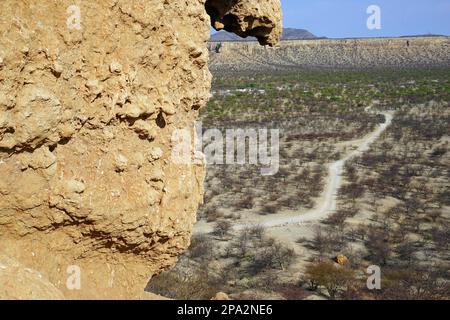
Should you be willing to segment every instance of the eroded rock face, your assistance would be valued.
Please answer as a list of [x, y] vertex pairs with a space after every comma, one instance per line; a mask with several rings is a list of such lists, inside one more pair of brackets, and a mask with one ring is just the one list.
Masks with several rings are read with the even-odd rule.
[[242, 37], [253, 36], [257, 38], [260, 44], [273, 46], [279, 42], [282, 31], [282, 18], [281, 5], [279, 1], [267, 0], [206, 0], [206, 9], [211, 18], [212, 26], [217, 30], [224, 30], [235, 33]]
[[[0, 142], [0, 253], [41, 274], [67, 298], [140, 298], [149, 278], [174, 264], [178, 254], [188, 246], [197, 208], [202, 199], [204, 168], [202, 164], [178, 164], [170, 159], [174, 147], [173, 132], [178, 129], [192, 128], [199, 110], [208, 100], [211, 77], [207, 67], [208, 56], [207, 43], [210, 32], [210, 21], [205, 9], [205, 0], [189, 1], [133, 0], [78, 1], [75, 7], [71, 1], [30, 1], [2, 0], [0, 6]], [[80, 269], [81, 283], [79, 290], [66, 285], [74, 266]], [[8, 297], [0, 282], [0, 297]], [[272, 29], [266, 39], [272, 39], [275, 33]]]

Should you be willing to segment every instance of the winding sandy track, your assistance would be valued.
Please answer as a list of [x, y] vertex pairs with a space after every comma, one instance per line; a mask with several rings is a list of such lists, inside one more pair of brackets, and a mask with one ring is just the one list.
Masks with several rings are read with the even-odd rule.
[[[295, 224], [307, 223], [321, 220], [327, 218], [336, 208], [337, 200], [336, 195], [342, 183], [342, 176], [345, 163], [355, 157], [369, 150], [370, 147], [392, 123], [393, 117], [393, 112], [382, 112], [386, 119], [383, 124], [379, 125], [377, 129], [360, 141], [356, 149], [341, 159], [330, 164], [328, 168], [329, 172], [328, 179], [322, 199], [323, 199], [319, 206], [305, 213], [298, 215], [289, 216], [283, 215], [279, 216], [275, 215], [269, 220], [258, 223], [249, 223], [233, 225], [233, 230], [241, 230], [252, 226], [259, 225], [268, 228], [280, 227]], [[212, 231], [212, 227], [204, 224], [197, 224], [194, 229], [194, 233], [204, 233]]]
[[[321, 220], [325, 218], [336, 209], [336, 205], [337, 201], [336, 196], [338, 190], [341, 186], [342, 182], [342, 175], [345, 163], [360, 154], [368, 151], [370, 147], [392, 123], [393, 118], [393, 114], [389, 112], [382, 113], [387, 120], [382, 124], [373, 132], [363, 140], [356, 150], [353, 151], [344, 158], [332, 163], [329, 168], [328, 182], [326, 186], [326, 190], [323, 198], [324, 200], [318, 208], [315, 208], [308, 212], [294, 217], [285, 218], [287, 217], [279, 218], [275, 217], [269, 221], [262, 223], [262, 226], [269, 228], [274, 227], [292, 224], [304, 223]], [[238, 228], [241, 226], [235, 226]]]

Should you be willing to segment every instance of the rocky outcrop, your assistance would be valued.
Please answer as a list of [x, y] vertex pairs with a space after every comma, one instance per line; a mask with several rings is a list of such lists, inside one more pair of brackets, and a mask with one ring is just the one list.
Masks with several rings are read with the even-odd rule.
[[236, 34], [242, 37], [252, 36], [257, 38], [260, 44], [273, 46], [277, 44], [280, 38], [282, 31], [282, 26], [281, 22], [282, 18], [281, 5], [279, 1], [267, 0], [252, 1], [244, 0], [206, 0], [206, 9], [211, 18], [212, 26], [217, 30], [225, 30]]
[[222, 292], [220, 292], [216, 294], [211, 300], [215, 300], [222, 301], [231, 300], [227, 294]]
[[349, 262], [348, 258], [344, 255], [340, 254], [337, 257], [336, 255], [335, 262], [338, 264], [342, 266], [347, 265]]
[[[308, 31], [303, 29], [287, 28], [283, 28], [282, 35], [279, 41], [290, 40], [316, 39], [318, 39], [318, 37]], [[244, 38], [238, 36], [238, 35], [221, 30], [221, 31], [215, 33], [210, 37], [210, 42], [226, 42], [233, 41], [231, 42], [244, 41], [256, 41], [256, 38], [251, 36]]]
[[[59, 298], [61, 293], [67, 298], [140, 298], [149, 278], [174, 264], [178, 254], [188, 246], [197, 208], [202, 199], [204, 167], [200, 162], [181, 164], [170, 160], [176, 142], [172, 138], [175, 130], [191, 128], [209, 95], [211, 77], [207, 66], [208, 58], [207, 43], [210, 32], [210, 21], [205, 9], [205, 1], [121, 0], [89, 1], [48, 1], [5, 0], [0, 3], [0, 130], [0, 252], [25, 268], [39, 272], [56, 290], [51, 298]], [[241, 8], [257, 8], [255, 19], [269, 18], [271, 27], [258, 28], [256, 22], [243, 27], [241, 34], [257, 35], [264, 42], [273, 44], [277, 36], [279, 13], [273, 10], [269, 0], [263, 7], [251, 0], [239, 2], [233, 13], [238, 20], [249, 21], [254, 11], [246, 11]], [[0, 298], [38, 298], [39, 294], [12, 295], [5, 292], [5, 280], [8, 276], [0, 275]], [[67, 286], [67, 278], [79, 276], [79, 288]]]

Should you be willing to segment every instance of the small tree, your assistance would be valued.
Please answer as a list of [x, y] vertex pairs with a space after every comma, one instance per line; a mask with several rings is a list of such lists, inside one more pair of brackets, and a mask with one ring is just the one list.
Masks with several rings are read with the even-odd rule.
[[407, 241], [397, 246], [395, 251], [398, 255], [398, 258], [402, 261], [406, 262], [409, 266], [410, 265], [416, 260], [416, 258], [415, 254], [417, 250], [413, 242], [409, 241]]
[[279, 269], [284, 270], [292, 263], [296, 255], [295, 254], [294, 250], [291, 248], [284, 247], [281, 243], [277, 242], [272, 248], [271, 246], [271, 254], [270, 258], [271, 258], [273, 264], [275, 264]]
[[344, 267], [338, 267], [334, 264], [329, 262], [318, 262], [320, 263], [311, 264], [306, 268], [305, 279], [310, 289], [315, 290], [320, 286], [323, 286], [326, 290], [328, 294], [331, 299], [335, 299], [340, 292], [347, 289], [354, 278], [354, 273], [351, 269]]
[[378, 263], [382, 265], [386, 265], [388, 259], [391, 255], [392, 251], [389, 243], [389, 232], [382, 228], [378, 228], [373, 225], [369, 227], [369, 231], [368, 236], [365, 242], [366, 248], [368, 249], [370, 257], [373, 263]]
[[349, 216], [348, 212], [346, 210], [342, 210], [342, 209], [334, 212], [324, 221], [325, 223], [326, 224], [337, 227], [338, 228], [343, 228], [346, 220]]
[[444, 228], [440, 228], [434, 227], [431, 231], [431, 237], [438, 252], [440, 252], [448, 250], [450, 242], [450, 229], [448, 225], [444, 225]]
[[326, 235], [321, 227], [317, 227], [315, 230], [313, 238], [311, 242], [311, 247], [317, 251], [318, 251], [320, 257], [323, 257], [326, 253], [330, 252], [330, 245], [328, 237]]
[[273, 239], [268, 239], [266, 242], [264, 247], [253, 254], [251, 262], [249, 266], [250, 271], [255, 274], [271, 269], [275, 269], [284, 270], [293, 262], [295, 258], [295, 254], [294, 250], [285, 246], [281, 243], [277, 242]]
[[253, 195], [249, 195], [251, 194], [247, 195], [243, 198], [239, 200], [236, 204], [236, 209], [252, 209], [254, 206], [254, 202]]
[[363, 186], [357, 183], [352, 183], [342, 186], [339, 190], [339, 194], [344, 198], [348, 199], [352, 202], [350, 203], [355, 203], [357, 199], [363, 196], [365, 191]]
[[251, 238], [249, 229], [245, 228], [247, 229], [242, 230], [237, 239], [230, 245], [232, 249], [230, 250], [237, 253], [236, 254], [236, 255], [240, 260], [246, 257], [250, 249], [251, 242]]

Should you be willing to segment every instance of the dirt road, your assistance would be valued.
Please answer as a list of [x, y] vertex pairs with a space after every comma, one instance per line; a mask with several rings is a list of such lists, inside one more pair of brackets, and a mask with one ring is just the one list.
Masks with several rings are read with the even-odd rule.
[[[337, 199], [336, 198], [337, 193], [342, 183], [342, 176], [345, 163], [355, 157], [369, 150], [370, 147], [392, 123], [393, 117], [393, 112], [382, 112], [386, 120], [383, 124], [379, 125], [376, 130], [357, 143], [356, 149], [348, 154], [343, 158], [330, 164], [328, 168], [329, 171], [328, 178], [323, 195], [322, 195], [320, 204], [315, 208], [305, 213], [295, 215], [277, 214], [270, 216], [269, 220], [259, 221], [255, 221], [251, 223], [239, 224], [233, 225], [233, 230], [241, 230], [254, 225], [259, 225], [270, 228], [285, 226], [295, 224], [309, 223], [327, 218], [336, 208]], [[212, 225], [202, 222], [198, 222], [194, 228], [194, 234], [205, 233], [212, 231]]]

